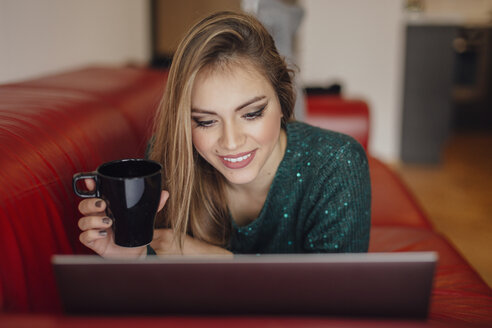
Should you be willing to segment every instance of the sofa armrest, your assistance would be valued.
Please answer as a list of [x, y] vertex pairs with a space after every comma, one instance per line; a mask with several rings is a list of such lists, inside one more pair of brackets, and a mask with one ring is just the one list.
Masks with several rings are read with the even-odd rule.
[[102, 68], [94, 67], [42, 78], [25, 82], [0, 86], [0, 179], [0, 285], [3, 296], [0, 300], [0, 311], [15, 312], [21, 311], [38, 312], [52, 312], [61, 310], [51, 268], [51, 256], [55, 254], [91, 253], [78, 240], [77, 220], [80, 216], [77, 210], [78, 201], [72, 190], [71, 181], [74, 173], [91, 171], [104, 162], [121, 158], [142, 157], [151, 131], [151, 120], [158, 106], [165, 82], [165, 73], [144, 69], [122, 68]]
[[339, 96], [329, 95], [308, 95], [306, 98], [306, 115], [305, 119], [306, 123], [319, 127], [339, 132], [350, 135], [360, 143], [367, 152], [369, 139], [369, 109], [366, 102], [359, 100], [346, 99]]

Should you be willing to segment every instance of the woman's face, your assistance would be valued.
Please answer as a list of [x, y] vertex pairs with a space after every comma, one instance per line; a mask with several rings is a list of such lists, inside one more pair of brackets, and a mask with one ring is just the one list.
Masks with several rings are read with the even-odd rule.
[[278, 97], [270, 84], [262, 74], [251, 64], [242, 62], [242, 64], [231, 64], [227, 69], [206, 69], [199, 72], [194, 83], [191, 102], [192, 130], [193, 143], [196, 150], [203, 158], [220, 172], [230, 183], [239, 185], [251, 183], [269, 175], [273, 176], [283, 156], [283, 150], [280, 143], [282, 113]]

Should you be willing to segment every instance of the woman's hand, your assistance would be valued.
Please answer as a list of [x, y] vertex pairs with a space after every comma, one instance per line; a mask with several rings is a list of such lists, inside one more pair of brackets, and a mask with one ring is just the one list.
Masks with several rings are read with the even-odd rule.
[[214, 254], [221, 255], [232, 255], [232, 253], [222, 248], [196, 239], [190, 236], [186, 235], [182, 252], [178, 247], [174, 241], [173, 243], [174, 233], [172, 229], [156, 229], [154, 232], [154, 238], [151, 244], [152, 248], [155, 250], [157, 255], [210, 255]]
[[[128, 248], [119, 246], [114, 243], [114, 239], [113, 232], [111, 228], [112, 220], [106, 216], [105, 212], [106, 204], [102, 199], [90, 198], [81, 201], [79, 204], [79, 211], [82, 213], [83, 217], [79, 219], [78, 224], [79, 228], [83, 231], [79, 237], [80, 241], [87, 247], [104, 257], [121, 258], [137, 258], [146, 255], [146, 246], [142, 247]], [[169, 196], [168, 191], [162, 191], [160, 202], [158, 212], [163, 208]], [[85, 179], [86, 186], [89, 190], [93, 190], [95, 186], [94, 180], [90, 179]]]

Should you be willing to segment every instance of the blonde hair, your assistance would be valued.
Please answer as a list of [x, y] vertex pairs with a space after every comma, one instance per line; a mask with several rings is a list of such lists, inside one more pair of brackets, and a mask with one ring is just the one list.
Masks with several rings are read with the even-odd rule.
[[254, 65], [272, 85], [279, 99], [283, 116], [282, 127], [292, 118], [295, 99], [292, 82], [292, 72], [278, 52], [271, 36], [255, 17], [244, 14], [229, 12], [219, 12], [204, 19], [191, 28], [178, 47], [171, 66], [164, 95], [155, 120], [153, 144], [150, 153], [150, 158], [163, 164], [163, 187], [171, 193], [164, 210], [159, 213], [156, 222], [156, 228], [170, 228], [174, 230], [177, 244], [182, 248], [186, 234], [211, 244], [224, 247], [228, 245], [231, 232], [231, 223], [225, 195], [225, 178], [194, 150], [192, 140], [191, 105], [191, 94], [195, 79], [200, 70], [218, 68], [237, 62], [246, 60]]

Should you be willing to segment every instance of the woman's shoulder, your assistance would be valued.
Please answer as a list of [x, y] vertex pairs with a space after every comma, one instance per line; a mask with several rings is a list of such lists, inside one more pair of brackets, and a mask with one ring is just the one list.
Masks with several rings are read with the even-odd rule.
[[295, 122], [287, 123], [287, 132], [288, 142], [287, 149], [291, 152], [301, 152], [320, 156], [325, 159], [332, 157], [338, 160], [341, 156], [345, 157], [353, 155], [354, 156], [365, 156], [365, 151], [361, 145], [352, 137], [348, 135], [334, 131], [320, 128], [301, 122]]

